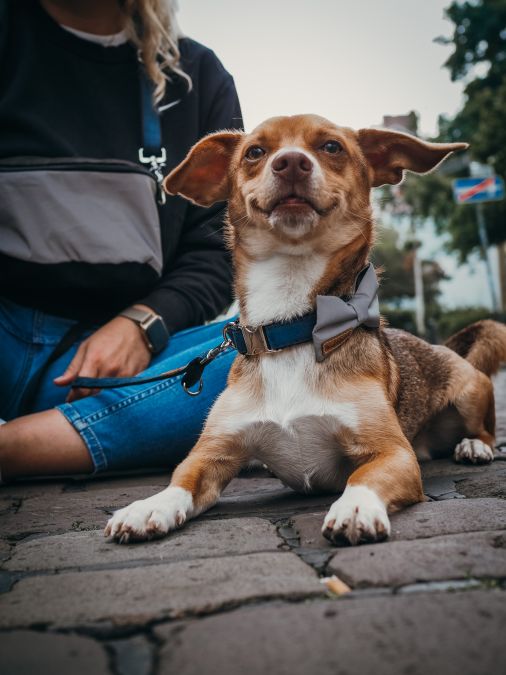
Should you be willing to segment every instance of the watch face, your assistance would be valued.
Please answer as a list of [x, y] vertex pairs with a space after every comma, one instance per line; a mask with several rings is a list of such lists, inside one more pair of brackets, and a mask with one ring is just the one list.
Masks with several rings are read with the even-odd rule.
[[149, 341], [152, 346], [152, 350], [155, 355], [164, 349], [168, 342], [169, 336], [168, 332], [162, 319], [159, 317], [154, 321], [153, 321], [145, 331]]

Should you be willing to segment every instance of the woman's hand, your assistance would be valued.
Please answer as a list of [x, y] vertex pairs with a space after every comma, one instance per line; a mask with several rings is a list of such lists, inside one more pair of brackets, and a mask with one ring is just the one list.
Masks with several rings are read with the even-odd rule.
[[[59, 386], [68, 386], [78, 377], [131, 377], [141, 372], [149, 365], [152, 356], [141, 334], [140, 328], [131, 320], [125, 317], [116, 317], [100, 328], [81, 344], [76, 354], [64, 373], [55, 379], [54, 383]], [[100, 389], [72, 389], [67, 398], [68, 403], [97, 393]], [[150, 309], [143, 306], [137, 305], [140, 309]]]

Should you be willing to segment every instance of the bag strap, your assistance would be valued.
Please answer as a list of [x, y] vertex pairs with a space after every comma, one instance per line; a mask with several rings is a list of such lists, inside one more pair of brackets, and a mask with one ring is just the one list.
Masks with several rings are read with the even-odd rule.
[[163, 175], [162, 170], [165, 166], [167, 157], [166, 150], [162, 145], [162, 139], [160, 118], [159, 113], [154, 103], [154, 84], [148, 77], [143, 67], [141, 65], [139, 73], [143, 146], [139, 150], [139, 161], [147, 166], [157, 181], [159, 187], [158, 194], [158, 203], [162, 205], [166, 203], [166, 198], [165, 193], [162, 187], [163, 179]]
[[162, 151], [162, 143], [161, 126], [159, 114], [153, 102], [154, 84], [148, 77], [143, 67], [140, 67], [140, 74], [141, 100], [142, 127], [143, 135], [143, 147], [141, 150], [147, 155], [159, 157]]
[[155, 173], [165, 166], [166, 158], [166, 151], [162, 144], [162, 140], [161, 125], [159, 113], [155, 105], [153, 96], [155, 87], [153, 82], [149, 79], [143, 67], [139, 69], [142, 130], [142, 139], [143, 145], [139, 150], [139, 162], [149, 165], [150, 170]]

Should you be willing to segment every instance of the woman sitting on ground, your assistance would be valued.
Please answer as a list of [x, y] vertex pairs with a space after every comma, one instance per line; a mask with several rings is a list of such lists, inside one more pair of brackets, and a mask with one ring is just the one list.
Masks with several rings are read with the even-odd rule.
[[[0, 172], [0, 417], [8, 422], [0, 427], [0, 471], [3, 480], [32, 475], [48, 475], [173, 466], [192, 448], [211, 404], [224, 386], [233, 355], [225, 352], [208, 367], [203, 394], [193, 399], [185, 394], [176, 378], [151, 384], [97, 392], [69, 387], [77, 376], [105, 377], [163, 373], [185, 363], [220, 342], [222, 323], [207, 324], [231, 303], [231, 265], [222, 238], [224, 204], [206, 210], [171, 196], [164, 205], [129, 204], [142, 222], [149, 220], [146, 231], [136, 220], [122, 221], [118, 215], [133, 198], [128, 185], [136, 169], [121, 162], [138, 164], [143, 141], [142, 82], [149, 82], [161, 124], [162, 145], [167, 154], [163, 174], [175, 167], [199, 138], [218, 129], [242, 127], [241, 114], [233, 79], [210, 50], [178, 33], [173, 0], [0, 0]], [[102, 194], [107, 180], [115, 180], [111, 208], [99, 204], [88, 172], [97, 170]], [[57, 175], [59, 196], [66, 190], [63, 211], [52, 207], [45, 192]], [[88, 230], [78, 230], [76, 222], [88, 218]], [[146, 181], [148, 165], [134, 180]]]

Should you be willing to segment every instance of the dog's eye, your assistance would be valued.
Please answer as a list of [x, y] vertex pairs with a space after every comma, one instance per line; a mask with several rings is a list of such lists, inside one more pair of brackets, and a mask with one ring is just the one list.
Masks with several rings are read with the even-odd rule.
[[337, 141], [327, 141], [326, 143], [321, 146], [321, 149], [326, 152], [330, 154], [335, 154], [339, 153], [343, 149], [341, 144]]
[[264, 149], [259, 146], [251, 146], [247, 151], [245, 155], [245, 158], [250, 161], [256, 161], [266, 154]]

